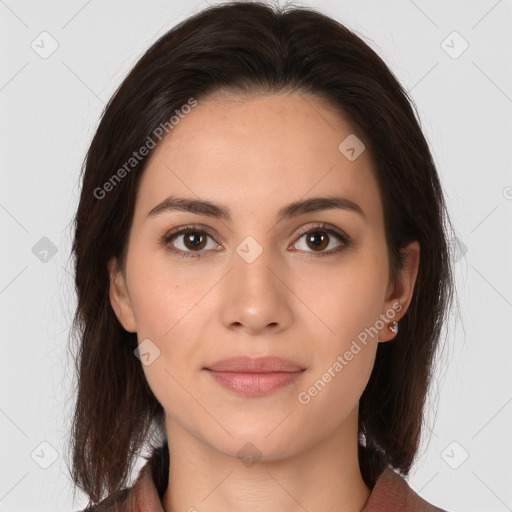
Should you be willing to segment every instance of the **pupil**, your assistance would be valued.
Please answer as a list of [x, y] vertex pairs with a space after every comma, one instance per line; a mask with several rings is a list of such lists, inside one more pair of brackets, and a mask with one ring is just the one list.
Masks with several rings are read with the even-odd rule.
[[202, 242], [201, 243], [200, 239], [203, 235], [196, 233], [190, 233], [186, 238], [187, 243], [196, 248], [200, 246]]
[[[319, 233], [311, 234], [309, 238], [309, 242], [313, 243], [313, 245], [317, 248], [325, 248], [325, 242], [327, 238], [327, 237], [326, 233], [322, 232], [317, 232]], [[314, 241], [316, 237], [320, 238], [319, 242], [318, 243]]]

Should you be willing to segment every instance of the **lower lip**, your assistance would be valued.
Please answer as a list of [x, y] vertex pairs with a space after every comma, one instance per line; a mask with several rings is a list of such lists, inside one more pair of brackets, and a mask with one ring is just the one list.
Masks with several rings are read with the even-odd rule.
[[214, 371], [207, 369], [206, 371], [218, 382], [223, 386], [228, 389], [243, 395], [256, 396], [265, 395], [285, 386], [294, 383], [301, 375], [304, 371], [292, 372], [252, 373], [243, 373]]

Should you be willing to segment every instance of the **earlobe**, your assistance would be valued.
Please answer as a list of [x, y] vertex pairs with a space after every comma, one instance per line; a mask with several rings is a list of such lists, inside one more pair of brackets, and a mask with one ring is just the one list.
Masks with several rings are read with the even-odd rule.
[[119, 321], [125, 330], [129, 332], [137, 332], [135, 319], [130, 298], [127, 289], [125, 276], [122, 271], [117, 265], [117, 260], [114, 258], [108, 262], [108, 272], [110, 277], [109, 296], [111, 305]]
[[[412, 299], [419, 267], [420, 255], [420, 246], [418, 241], [412, 241], [402, 250], [403, 258], [403, 267], [399, 272], [398, 280], [396, 285], [390, 285], [386, 299], [384, 313], [389, 319], [384, 327], [379, 333], [379, 341], [388, 341], [394, 338], [398, 331], [399, 325], [399, 321], [405, 314], [409, 306]], [[397, 322], [396, 326], [393, 322]]]

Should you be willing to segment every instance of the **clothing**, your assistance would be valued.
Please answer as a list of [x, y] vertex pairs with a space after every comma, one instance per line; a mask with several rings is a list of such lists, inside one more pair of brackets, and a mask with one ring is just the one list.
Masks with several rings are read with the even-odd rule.
[[[168, 484], [168, 475], [169, 467], [162, 453], [162, 448], [156, 448], [148, 461], [141, 470], [137, 479], [131, 487], [123, 489], [113, 496], [107, 497], [97, 505], [80, 512], [164, 512], [161, 500]], [[377, 480], [368, 500], [361, 512], [448, 512], [430, 504], [413, 491], [404, 479], [389, 466], [381, 474]]]

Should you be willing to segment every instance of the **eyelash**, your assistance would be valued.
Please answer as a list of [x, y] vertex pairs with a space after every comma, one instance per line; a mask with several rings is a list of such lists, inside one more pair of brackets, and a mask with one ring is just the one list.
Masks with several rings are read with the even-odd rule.
[[[179, 229], [178, 231], [172, 231], [167, 233], [161, 237], [161, 244], [166, 247], [173, 253], [182, 258], [200, 258], [206, 256], [200, 252], [190, 251], [182, 251], [171, 246], [169, 243], [179, 236], [188, 233], [203, 234], [213, 238], [212, 234], [205, 230], [199, 228], [195, 225], [190, 225]], [[325, 252], [318, 253], [306, 251], [310, 255], [305, 257], [328, 256], [333, 256], [338, 254], [347, 248], [351, 246], [352, 242], [349, 236], [327, 224], [319, 224], [300, 234], [297, 241], [304, 236], [313, 233], [321, 231], [338, 238], [343, 243], [335, 249]]]

